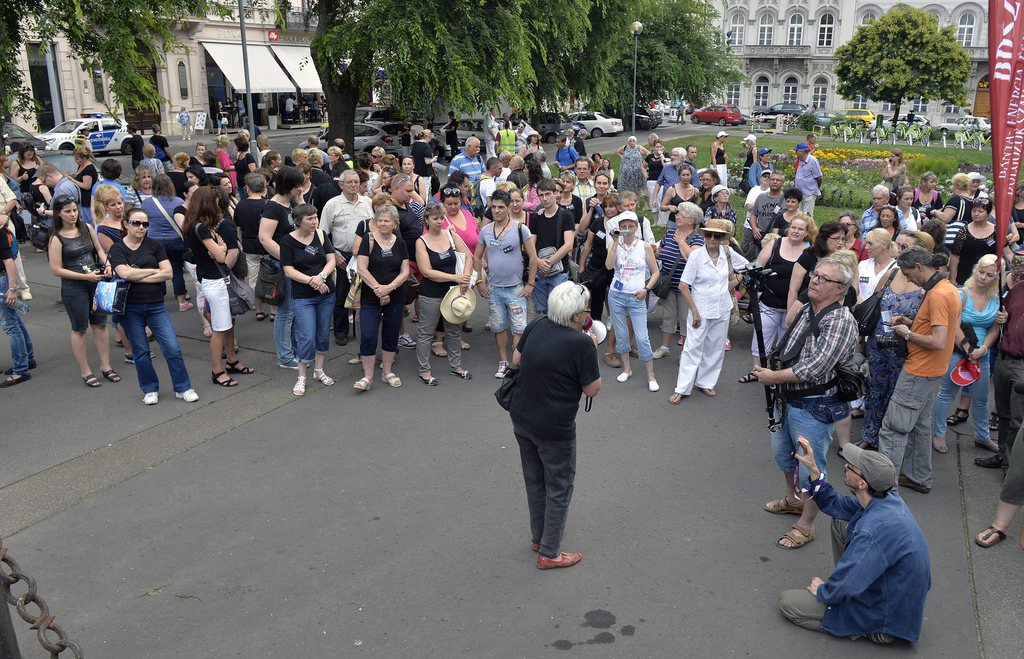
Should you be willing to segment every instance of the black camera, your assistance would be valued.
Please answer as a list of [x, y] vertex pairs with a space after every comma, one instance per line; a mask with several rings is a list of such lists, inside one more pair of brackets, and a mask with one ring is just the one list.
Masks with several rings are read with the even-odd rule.
[[743, 276], [743, 286], [749, 290], [754, 289], [758, 291], [763, 291], [766, 287], [767, 280], [776, 276], [776, 273], [772, 270], [755, 262], [753, 262], [738, 270]]
[[909, 353], [906, 339], [896, 334], [877, 337], [876, 344], [879, 350], [893, 350], [896, 356], [902, 359], [906, 359]]

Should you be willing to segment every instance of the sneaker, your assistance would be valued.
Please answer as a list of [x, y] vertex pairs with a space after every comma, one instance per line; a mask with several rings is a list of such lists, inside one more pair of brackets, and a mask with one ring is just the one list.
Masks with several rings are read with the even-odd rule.
[[298, 362], [293, 360], [293, 361], [285, 363], [278, 363], [279, 368], [287, 369], [298, 370]]
[[407, 332], [399, 336], [398, 345], [403, 348], [412, 349], [416, 349], [416, 342]]
[[509, 369], [509, 362], [505, 361], [499, 361], [497, 369], [494, 375], [495, 378], [500, 379], [504, 378]]
[[727, 351], [731, 351], [732, 347], [732, 345], [731, 340], [727, 338], [725, 345], [725, 350]]
[[610, 366], [614, 368], [622, 368], [622, 363], [621, 359], [616, 353], [605, 353], [604, 358], [605, 363]]
[[179, 312], [186, 312], [194, 308], [194, 305], [190, 302], [186, 301], [178, 304]]
[[126, 364], [134, 365], [135, 361], [133, 355], [129, 355], [128, 353], [125, 353], [123, 362]]
[[660, 390], [660, 387], [656, 380], [650, 380], [648, 383], [648, 387], [650, 392], [656, 392]]
[[631, 378], [632, 374], [631, 372], [622, 371], [616, 378], [617, 382], [623, 383], [627, 382]]
[[560, 552], [559, 557], [552, 559], [542, 555], [538, 556], [536, 563], [538, 569], [553, 569], [570, 567], [580, 562], [582, 558], [581, 554], [577, 552]]
[[143, 401], [145, 405], [156, 405], [159, 401], [159, 397], [157, 392], [145, 393]]
[[660, 359], [670, 355], [670, 349], [666, 346], [662, 346], [653, 352], [653, 359]]
[[197, 393], [194, 389], [190, 389], [183, 392], [176, 392], [175, 394], [176, 398], [181, 399], [188, 403], [196, 402], [200, 399]]

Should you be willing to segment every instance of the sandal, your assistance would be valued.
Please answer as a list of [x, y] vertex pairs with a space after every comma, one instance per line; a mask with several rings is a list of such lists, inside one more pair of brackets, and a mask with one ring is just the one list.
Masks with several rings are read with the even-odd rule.
[[673, 393], [667, 401], [672, 405], [678, 405], [682, 402], [685, 397], [683, 394]]
[[709, 397], [714, 397], [717, 395], [716, 391], [712, 388], [707, 388], [697, 387], [698, 391]]
[[753, 371], [743, 376], [738, 379], [738, 382], [744, 384], [759, 381], [756, 375]]
[[[780, 548], [789, 550], [801, 547], [815, 540], [816, 534], [814, 529], [805, 529], [797, 525], [793, 525], [790, 530], [783, 534], [775, 544]], [[793, 543], [793, 547], [782, 544], [782, 540], [788, 538]], [[801, 536], [796, 536], [798, 532]]]
[[471, 345], [464, 341], [462, 341], [461, 344], [461, 350], [466, 351], [472, 350], [471, 349]]
[[272, 312], [271, 314], [270, 312], [270, 317], [271, 321], [277, 320], [276, 319], [276, 313]]
[[417, 377], [422, 383], [428, 386], [438, 386], [438, 382], [436, 378], [432, 377], [426, 378], [421, 375]]
[[464, 380], [468, 380], [472, 379], [472, 375], [468, 371], [464, 370], [458, 371], [460, 370], [451, 369], [450, 372], [451, 375], [458, 377]]
[[942, 454], [948, 454], [948, 447], [945, 443], [945, 439], [943, 437], [942, 444], [937, 444], [933, 438], [932, 445], [935, 452]]
[[102, 376], [110, 382], [115, 383], [120, 382], [122, 378], [119, 375], [115, 370], [111, 369], [105, 371], [101, 371]]
[[[441, 358], [446, 358], [448, 355], [447, 351], [443, 348], [443, 343], [440, 341], [436, 341], [431, 343], [431, 351], [434, 356]], [[442, 346], [438, 351], [434, 349], [435, 346]]]
[[[218, 372], [211, 372], [211, 379], [213, 383], [223, 387], [233, 387], [238, 386], [239, 382], [231, 378], [223, 370]], [[222, 376], [228, 378], [223, 381], [219, 379]]]
[[256, 312], [255, 317], [257, 321], [262, 321], [266, 319], [267, 317], [267, 313], [261, 311], [261, 312]]
[[238, 360], [233, 361], [226, 361], [226, 373], [237, 374], [250, 375], [255, 373], [255, 370], [247, 366], [241, 365], [241, 367]]
[[969, 417], [969, 408], [957, 408], [955, 412], [946, 419], [947, 426], [954, 426], [967, 421]]
[[88, 375], [81, 376], [86, 386], [90, 388], [97, 388], [102, 386], [102, 384], [99, 380], [93, 373], [86, 374]]
[[394, 388], [398, 388], [402, 386], [402, 383], [399, 377], [392, 372], [390, 373], [384, 373], [381, 378], [390, 386]]
[[1007, 536], [1005, 532], [993, 526], [990, 526], [984, 531], [978, 534], [975, 538], [976, 544], [985, 548], [989, 548], [1006, 539]]
[[997, 414], [993, 412], [990, 414], [989, 423], [989, 427], [990, 431], [998, 431], [998, 423], [999, 423]]
[[414, 314], [411, 319], [410, 319], [412, 323], [417, 323], [419, 322], [419, 318], [418, 314]]
[[314, 369], [313, 374], [313, 378], [321, 383], [326, 386], [331, 386], [335, 384], [335, 380], [329, 376], [321, 369]]
[[775, 514], [793, 514], [800, 515], [803, 511], [803, 504], [797, 505], [790, 504], [787, 497], [784, 497], [768, 502], [764, 505], [764, 509], [768, 512]]
[[740, 318], [744, 323], [749, 324], [753, 324], [753, 318], [751, 312], [747, 312], [740, 314]]
[[207, 338], [211, 338], [212, 336], [212, 328], [209, 326], [205, 326], [202, 331], [204, 337]]
[[297, 396], [303, 396], [305, 392], [306, 386], [306, 378], [303, 376], [298, 376], [296, 383], [293, 388], [293, 394]]
[[372, 387], [372, 382], [368, 378], [364, 377], [359, 379], [355, 384], [354, 382], [353, 388], [362, 391], [369, 391]]
[[31, 374], [25, 373], [26, 374], [17, 375], [13, 374], [0, 382], [0, 388], [6, 388], [15, 386], [31, 379]]

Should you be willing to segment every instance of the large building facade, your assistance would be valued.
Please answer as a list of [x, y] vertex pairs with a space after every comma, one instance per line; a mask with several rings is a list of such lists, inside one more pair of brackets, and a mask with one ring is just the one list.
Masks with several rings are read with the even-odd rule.
[[900, 113], [911, 110], [935, 123], [954, 119], [965, 114], [989, 116], [987, 37], [988, 9], [980, 2], [926, 2], [907, 0], [901, 3], [884, 1], [838, 0], [716, 0], [721, 17], [721, 27], [732, 50], [742, 65], [747, 80], [730, 85], [725, 91], [723, 101], [736, 104], [744, 113], [782, 102], [795, 102], [830, 111], [846, 108], [866, 108], [889, 114], [895, 109], [889, 104], [862, 98], [846, 99], [837, 96], [834, 55], [837, 47], [850, 40], [858, 26], [878, 18], [896, 4], [905, 4], [925, 10], [936, 16], [940, 26], [952, 25], [956, 27], [957, 38], [971, 58], [971, 72], [968, 83], [968, 105], [961, 107], [944, 104], [940, 101], [905, 100]]
[[[159, 54], [149, 72], [159, 92], [167, 101], [159, 108], [124, 108], [123, 116], [148, 132], [152, 123], [162, 123], [165, 133], [181, 133], [175, 118], [182, 106], [195, 118], [198, 113], [207, 113], [207, 127], [212, 127], [218, 101], [229, 107], [245, 89], [240, 27], [237, 18], [222, 19], [211, 17], [174, 24], [173, 29], [182, 45], [169, 52]], [[109, 114], [113, 104], [107, 77], [99, 66], [74, 58], [65, 40], [59, 38], [47, 47], [29, 39], [18, 54], [18, 63], [27, 87], [41, 109], [34, 117], [16, 117], [16, 121], [31, 132], [47, 130], [62, 121], [97, 114]], [[282, 109], [287, 95], [314, 97], [321, 92], [319, 77], [309, 55], [309, 43], [316, 25], [307, 27], [303, 11], [286, 14], [286, 25], [274, 25], [271, 17], [254, 13], [246, 17], [249, 66], [257, 123], [267, 125], [270, 108]]]

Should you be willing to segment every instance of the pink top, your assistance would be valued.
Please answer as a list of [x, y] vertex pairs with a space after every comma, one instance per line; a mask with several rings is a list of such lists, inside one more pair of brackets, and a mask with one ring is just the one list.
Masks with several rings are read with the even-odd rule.
[[[218, 149], [216, 155], [219, 169], [225, 170], [229, 167], [233, 167], [234, 163], [225, 149]], [[237, 174], [235, 171], [227, 172], [227, 173], [232, 183], [232, 188], [237, 189]]]
[[475, 217], [463, 208], [462, 212], [466, 225], [466, 229], [462, 230], [450, 221], [446, 215], [444, 226], [445, 229], [451, 228], [456, 232], [466, 245], [470, 253], [475, 253], [479, 235], [479, 231]]

